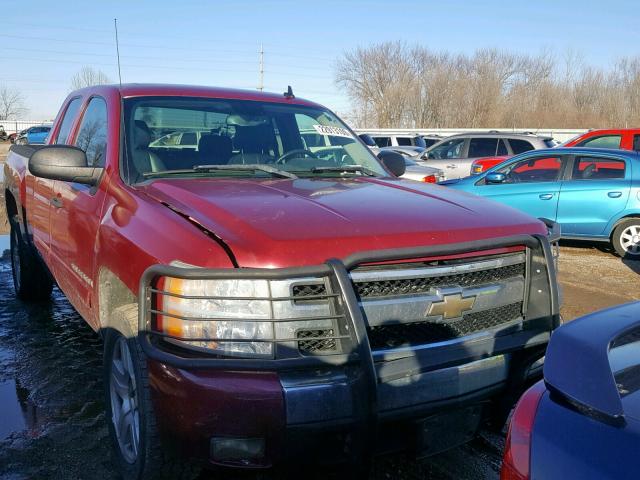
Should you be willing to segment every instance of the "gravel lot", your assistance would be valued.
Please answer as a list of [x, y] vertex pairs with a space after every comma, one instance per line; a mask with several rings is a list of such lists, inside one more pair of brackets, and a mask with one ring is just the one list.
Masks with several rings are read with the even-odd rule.
[[[59, 291], [55, 290], [53, 301], [48, 305], [30, 306], [15, 299], [12, 287], [8, 253], [8, 237], [0, 235], [0, 406], [0, 479], [52, 478], [59, 479], [97, 478], [106, 479], [117, 478], [111, 467], [103, 409], [101, 367], [102, 342], [82, 321]], [[566, 321], [594, 310], [640, 298], [639, 278], [640, 262], [621, 261], [606, 249], [597, 245], [573, 243], [562, 245], [559, 272], [564, 296], [563, 315]], [[472, 443], [422, 462], [397, 456], [380, 459], [376, 464], [372, 479], [497, 479], [504, 436], [483, 431]], [[2, 205], [0, 211], [0, 234], [8, 232]], [[0, 163], [7, 145], [0, 144]], [[201, 479], [210, 478], [206, 473]]]

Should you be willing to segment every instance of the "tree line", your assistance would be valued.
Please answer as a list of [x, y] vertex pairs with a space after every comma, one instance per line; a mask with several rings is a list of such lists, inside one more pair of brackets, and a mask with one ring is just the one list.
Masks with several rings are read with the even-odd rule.
[[352, 105], [351, 121], [354, 125], [372, 128], [592, 128], [640, 126], [640, 57], [619, 59], [609, 69], [586, 65], [581, 55], [571, 50], [559, 56], [546, 50], [536, 55], [519, 54], [496, 49], [481, 49], [470, 55], [434, 52], [422, 46], [412, 46], [399, 42], [387, 42], [343, 53], [335, 65], [335, 82], [348, 96]]

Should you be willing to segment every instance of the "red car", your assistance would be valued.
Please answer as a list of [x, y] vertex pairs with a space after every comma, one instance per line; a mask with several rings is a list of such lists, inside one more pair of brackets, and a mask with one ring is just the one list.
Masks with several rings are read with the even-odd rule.
[[[326, 108], [293, 95], [182, 86], [126, 85], [92, 87], [71, 93], [62, 106], [45, 146], [12, 146], [5, 165], [6, 206], [11, 223], [11, 256], [15, 290], [21, 299], [47, 299], [55, 281], [87, 323], [103, 337], [106, 417], [117, 464], [124, 478], [190, 477], [193, 465], [263, 469], [285, 465], [345, 462], [358, 470], [372, 454], [405, 449], [423, 455], [434, 454], [471, 439], [484, 419], [502, 421], [525, 384], [540, 377], [545, 347], [560, 318], [552, 243], [559, 238], [553, 224], [451, 189], [401, 180], [404, 159], [393, 151], [374, 156], [351, 129]], [[198, 143], [177, 148], [154, 140], [178, 133], [200, 131]], [[325, 139], [306, 143], [310, 132]]]
[[[607, 148], [629, 150], [640, 151], [640, 129], [600, 129], [589, 131], [565, 142], [559, 146], [568, 147], [579, 146], [577, 147]], [[473, 162], [472, 167], [472, 174], [478, 174], [483, 172], [511, 157], [509, 156], [491, 157], [479, 159]]]
[[640, 129], [598, 129], [596, 130], [591, 130], [562, 144], [562, 146], [570, 147], [575, 146], [597, 148], [608, 148], [628, 150], [640, 151]]

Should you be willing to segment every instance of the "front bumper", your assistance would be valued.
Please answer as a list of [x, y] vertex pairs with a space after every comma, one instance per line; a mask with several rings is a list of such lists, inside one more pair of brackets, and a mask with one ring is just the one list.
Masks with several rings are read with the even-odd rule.
[[[525, 386], [532, 365], [542, 357], [552, 329], [559, 324], [558, 293], [552, 252], [548, 237], [521, 235], [502, 239], [434, 247], [403, 249], [355, 255], [342, 261], [330, 260], [321, 266], [292, 269], [255, 269], [213, 270], [155, 266], [148, 269], [141, 280], [139, 340], [149, 360], [156, 411], [168, 436], [189, 455], [205, 459], [212, 463], [245, 467], [268, 467], [297, 460], [321, 461], [329, 458], [341, 461], [353, 461], [371, 453], [407, 449], [423, 454], [435, 453], [468, 440], [475, 433], [487, 401], [506, 390], [512, 392]], [[538, 279], [548, 287], [528, 308], [532, 318], [503, 330], [482, 333], [454, 342], [443, 342], [387, 352], [372, 351], [367, 335], [367, 325], [349, 274], [350, 270], [361, 264], [416, 258], [430, 258], [516, 246], [522, 246], [539, 252]], [[163, 348], [150, 328], [155, 293], [154, 281], [161, 276], [195, 279], [248, 278], [272, 279], [320, 276], [328, 278], [345, 323], [342, 333], [348, 336], [350, 348], [342, 353], [329, 355], [305, 355], [287, 350], [283, 356], [268, 360], [186, 356]], [[212, 457], [211, 443], [213, 438], [262, 438], [266, 445], [263, 458], [251, 461], [221, 462]], [[535, 286], [533, 276], [528, 284], [531, 291]]]

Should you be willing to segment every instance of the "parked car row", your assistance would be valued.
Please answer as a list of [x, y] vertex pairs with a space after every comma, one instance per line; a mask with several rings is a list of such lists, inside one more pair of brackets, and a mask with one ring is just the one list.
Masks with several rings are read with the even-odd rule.
[[39, 125], [37, 126], [33, 126], [15, 133], [8, 135], [7, 139], [13, 144], [21, 145], [36, 144], [45, 144], [52, 125]]
[[[569, 147], [577, 146], [582, 147], [619, 149], [636, 151], [640, 151], [640, 129], [608, 129], [606, 130], [592, 130], [566, 141], [558, 146]], [[472, 166], [471, 174], [477, 174], [487, 170], [507, 159], [508, 157], [493, 158], [489, 157], [475, 160]]]

